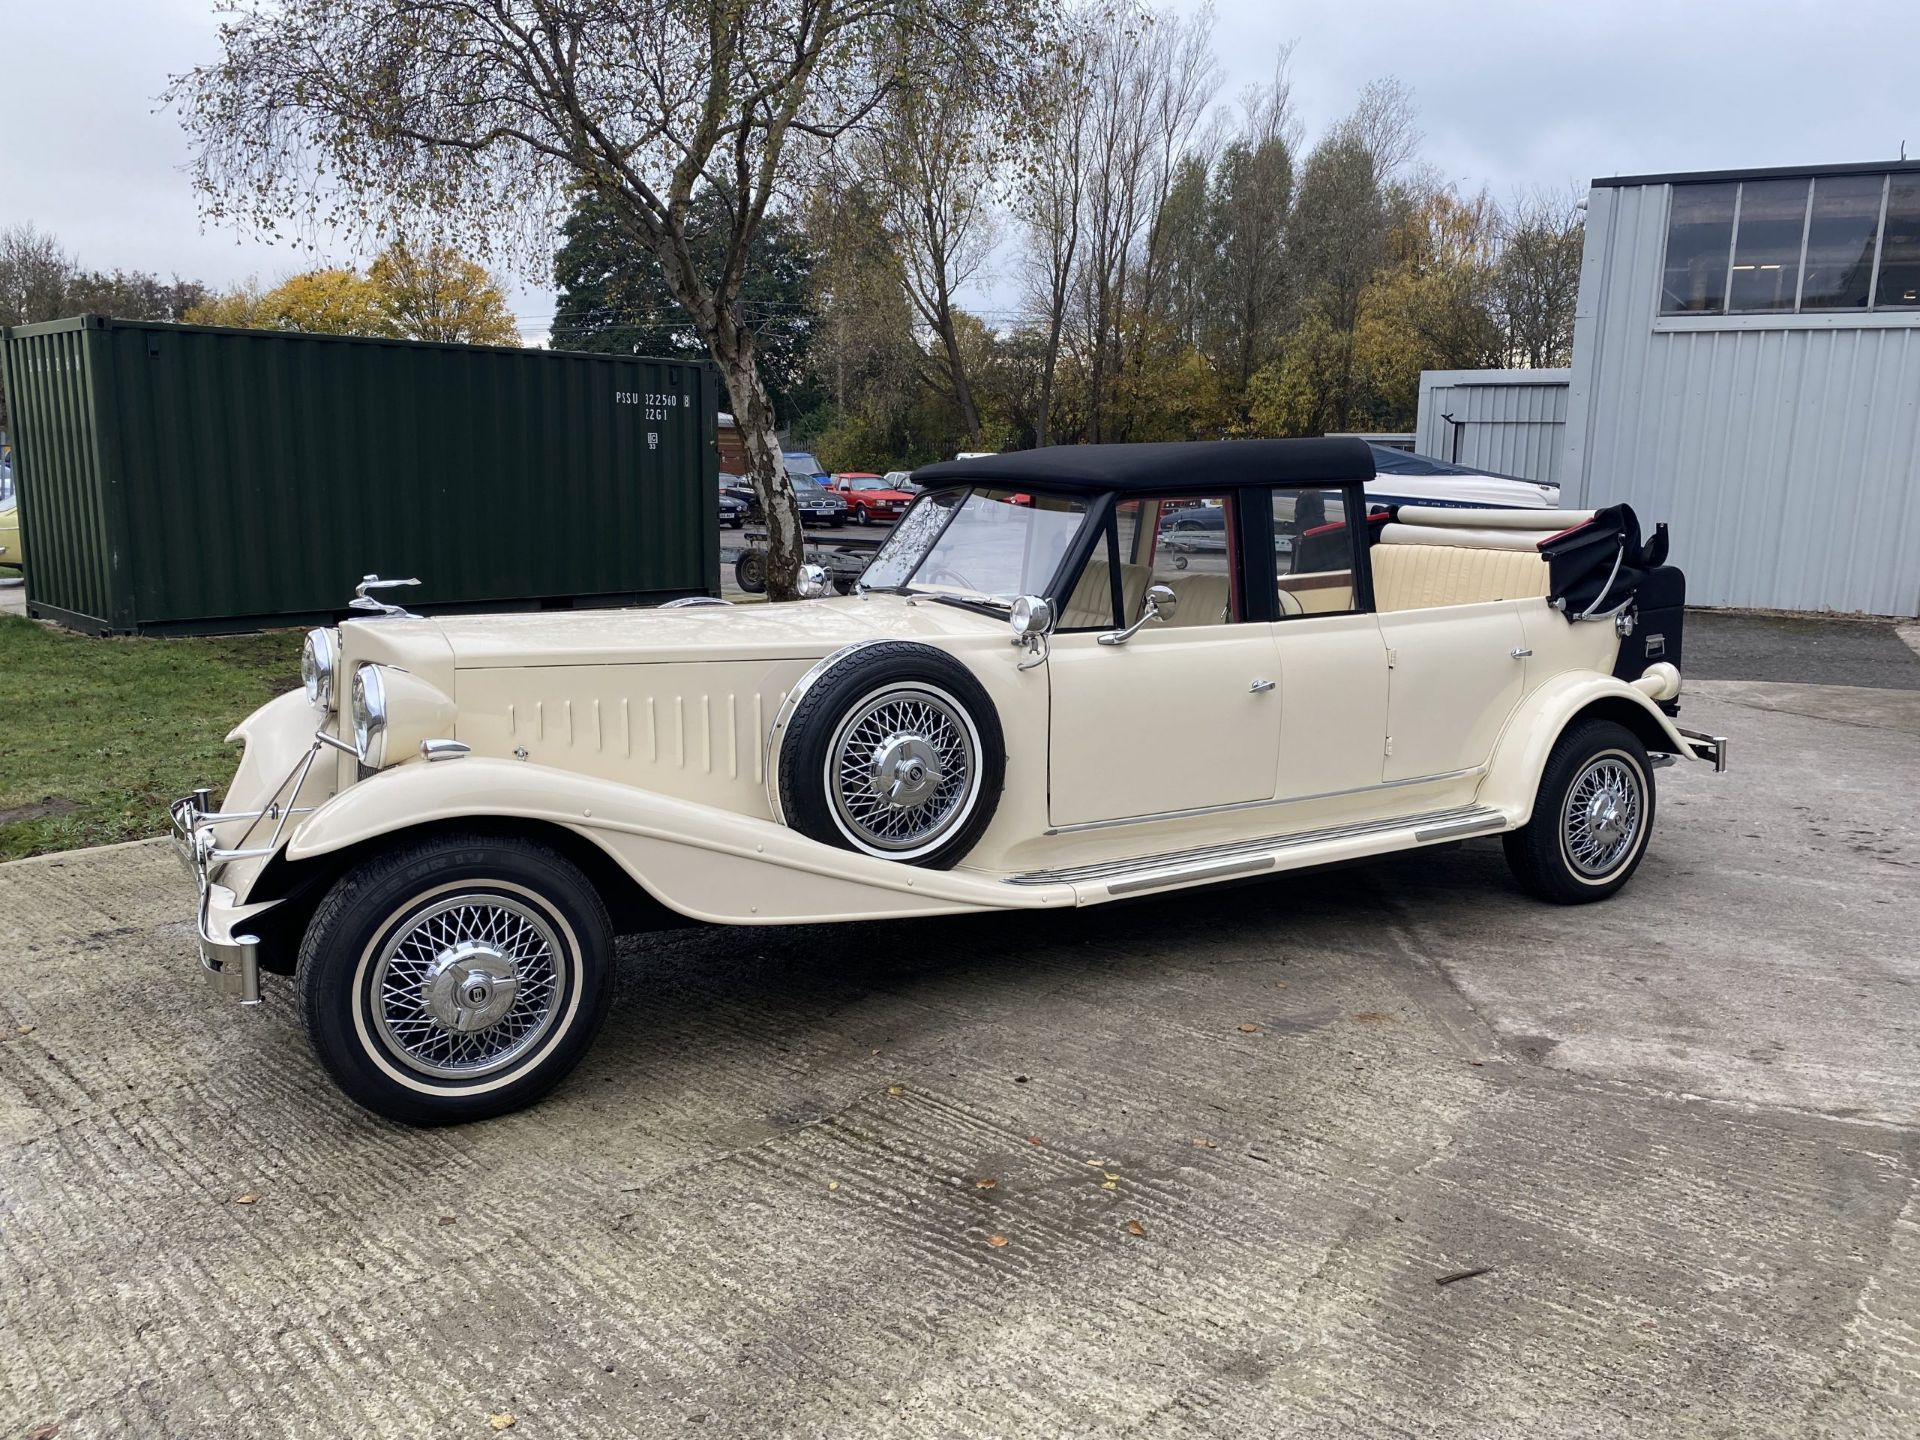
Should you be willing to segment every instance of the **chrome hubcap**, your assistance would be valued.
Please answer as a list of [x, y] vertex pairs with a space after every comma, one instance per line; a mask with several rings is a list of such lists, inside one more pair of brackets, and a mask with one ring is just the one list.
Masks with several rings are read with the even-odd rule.
[[497, 894], [468, 894], [442, 899], [403, 921], [383, 948], [373, 974], [373, 1018], [385, 1047], [412, 1069], [434, 1076], [468, 1078], [502, 1068], [532, 1048], [554, 1024], [562, 947], [551, 925], [537, 910], [515, 899]]
[[1567, 857], [1576, 870], [1587, 876], [1604, 876], [1614, 870], [1632, 853], [1640, 828], [1643, 806], [1643, 786], [1635, 767], [1614, 754], [1594, 758], [1579, 772], [1569, 789], [1563, 813], [1563, 839]]
[[445, 949], [434, 961], [420, 987], [420, 999], [425, 1010], [443, 1027], [466, 1035], [497, 1023], [511, 1009], [518, 985], [518, 973], [511, 959], [494, 946], [472, 940]]
[[928, 741], [919, 735], [894, 736], [875, 751], [869, 779], [870, 790], [894, 810], [913, 809], [925, 803], [943, 778], [939, 756]]
[[827, 757], [827, 786], [840, 826], [863, 847], [895, 856], [928, 849], [965, 820], [978, 788], [976, 740], [956, 702], [929, 687], [901, 686], [875, 693], [854, 707], [836, 732]]

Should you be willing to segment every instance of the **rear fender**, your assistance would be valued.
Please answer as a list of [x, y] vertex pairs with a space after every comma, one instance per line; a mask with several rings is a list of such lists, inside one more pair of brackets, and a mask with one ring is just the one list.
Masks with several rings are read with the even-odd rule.
[[667, 907], [694, 920], [738, 924], [829, 922], [1004, 909], [1072, 907], [1076, 898], [1070, 886], [1012, 886], [982, 872], [928, 870], [832, 848], [768, 821], [535, 764], [469, 756], [455, 761], [407, 763], [353, 785], [304, 821], [286, 849], [294, 864], [426, 827], [464, 819], [527, 820], [561, 825], [600, 848], [636, 884]]
[[1589, 672], [1556, 676], [1526, 698], [1504, 729], [1478, 796], [1480, 803], [1501, 811], [1515, 827], [1527, 823], [1550, 751], [1568, 726], [1587, 716], [1616, 720], [1635, 732], [1650, 751], [1665, 751], [1687, 760], [1700, 758], [1674, 724], [1645, 693], [1614, 677]]

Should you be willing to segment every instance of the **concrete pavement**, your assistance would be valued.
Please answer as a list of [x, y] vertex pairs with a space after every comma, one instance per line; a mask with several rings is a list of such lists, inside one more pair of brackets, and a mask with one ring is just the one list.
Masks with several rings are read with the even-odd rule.
[[60, 1436], [482, 1435], [509, 1413], [517, 1436], [1910, 1436], [1920, 1429], [1920, 946], [1920, 737], [1901, 708], [1795, 686], [1690, 688], [1686, 720], [1734, 736], [1734, 771], [1664, 770], [1653, 851], [1622, 898], [1581, 910], [1538, 906], [1511, 889], [1495, 842], [1090, 912], [752, 932], [693, 932], [629, 947], [612, 1019], [577, 1077], [537, 1111], [459, 1130], [415, 1133], [371, 1119], [337, 1097], [308, 1056], [284, 981], [253, 1014], [221, 1003], [195, 973], [185, 884], [157, 843], [0, 866], [0, 1436], [58, 1423]]

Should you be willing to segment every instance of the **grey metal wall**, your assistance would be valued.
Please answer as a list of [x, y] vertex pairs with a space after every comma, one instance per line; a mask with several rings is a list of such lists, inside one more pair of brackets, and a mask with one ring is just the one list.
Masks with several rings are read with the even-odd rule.
[[1427, 371], [1421, 377], [1415, 449], [1420, 454], [1546, 484], [1559, 484], [1564, 447], [1570, 369]]
[[1644, 520], [1671, 523], [1674, 561], [1687, 572], [1690, 604], [1909, 616], [1920, 613], [1920, 312], [1837, 315], [1658, 316], [1669, 184], [1592, 189], [1578, 305], [1563, 484], [1567, 504], [1632, 503]]

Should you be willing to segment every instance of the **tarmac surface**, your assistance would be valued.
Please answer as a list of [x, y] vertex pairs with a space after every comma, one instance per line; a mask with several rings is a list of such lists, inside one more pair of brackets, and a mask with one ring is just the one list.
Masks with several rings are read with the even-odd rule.
[[1629, 889], [1608, 904], [1563, 910], [1519, 896], [1492, 841], [1087, 912], [679, 935], [628, 944], [613, 1015], [580, 1072], [537, 1110], [459, 1130], [411, 1131], [368, 1117], [336, 1094], [308, 1055], [285, 980], [247, 1013], [200, 983], [186, 882], [162, 844], [147, 842], [0, 867], [0, 1436], [485, 1436], [506, 1415], [524, 1436], [1914, 1436], [1920, 1425], [1920, 695], [1892, 688], [1702, 682], [1689, 687], [1686, 722], [1733, 737], [1731, 773], [1663, 769], [1652, 851]]

